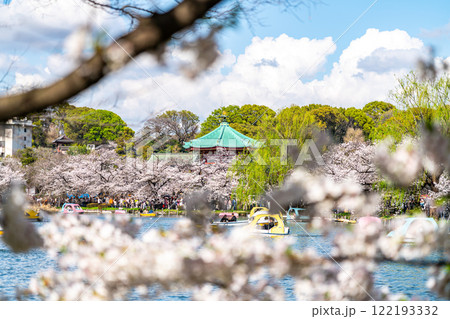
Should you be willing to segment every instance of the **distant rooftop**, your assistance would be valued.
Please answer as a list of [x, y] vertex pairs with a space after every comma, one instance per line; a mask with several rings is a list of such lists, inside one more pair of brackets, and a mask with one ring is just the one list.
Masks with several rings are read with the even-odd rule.
[[71, 139], [64, 135], [63, 135], [59, 137], [52, 142], [52, 143], [57, 144], [68, 144], [75, 143], [75, 141]]
[[245, 135], [230, 127], [228, 122], [223, 121], [220, 126], [211, 132], [199, 138], [184, 143], [183, 147], [187, 149], [196, 150], [214, 150], [217, 148], [234, 149], [255, 148], [259, 147], [259, 142]]

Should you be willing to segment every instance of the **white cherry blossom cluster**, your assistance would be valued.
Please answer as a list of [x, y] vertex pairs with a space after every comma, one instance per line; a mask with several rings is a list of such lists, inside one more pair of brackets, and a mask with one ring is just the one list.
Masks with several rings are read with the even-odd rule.
[[[199, 225], [188, 219], [183, 219], [176, 223], [172, 230], [164, 231], [150, 228], [141, 238], [136, 237], [138, 226], [127, 218], [105, 220], [83, 216], [60, 215], [39, 229], [39, 239], [43, 241], [43, 245], [56, 260], [57, 268], [44, 271], [31, 281], [29, 291], [46, 300], [124, 300], [134, 287], [145, 297], [150, 295], [156, 286], [161, 291], [188, 290], [192, 292], [192, 298], [196, 300], [280, 300], [284, 298], [284, 291], [276, 281], [289, 275], [294, 279], [297, 298], [311, 300], [356, 300], [391, 299], [396, 297], [373, 287], [373, 271], [381, 252], [385, 258], [397, 259], [404, 256], [402, 250], [415, 249], [402, 246], [397, 238], [387, 239], [378, 225], [368, 224], [364, 227], [358, 227], [352, 232], [336, 236], [333, 255], [320, 255], [313, 250], [299, 251], [292, 248], [292, 239], [269, 241], [253, 236], [245, 230], [231, 232], [227, 234], [199, 234]], [[438, 237], [424, 234], [417, 246], [421, 255], [429, 252], [424, 246], [436, 247], [436, 242], [441, 242], [447, 233], [442, 231]], [[16, 205], [11, 211], [23, 211], [24, 200], [16, 200], [21, 188], [15, 188], [8, 200]], [[31, 249], [37, 242], [29, 230], [17, 233]], [[24, 229], [31, 224], [22, 219], [13, 229]], [[441, 283], [432, 286], [442, 292]], [[13, 225], [7, 223], [6, 230]]]
[[24, 215], [25, 208], [27, 207], [27, 200], [25, 195], [22, 190], [22, 185], [18, 183], [14, 182], [6, 193], [3, 194], [3, 203], [0, 218], [0, 225], [2, 226], [3, 230], [2, 240], [15, 252], [24, 252], [29, 250], [29, 249], [42, 246], [43, 241], [32, 224], [26, 221]]
[[422, 159], [417, 141], [410, 139], [405, 139], [397, 148], [393, 154], [390, 150], [393, 144], [392, 140], [388, 139], [380, 143], [378, 146], [375, 157], [375, 161], [382, 174], [398, 185], [403, 186], [409, 186], [416, 178], [422, 168]]
[[443, 134], [440, 126], [434, 126], [427, 129], [423, 129], [419, 139], [406, 138], [399, 144], [394, 152], [389, 151], [393, 147], [393, 143], [391, 139], [386, 139], [378, 145], [375, 157], [375, 163], [383, 175], [398, 185], [406, 187], [410, 185], [424, 169], [430, 173], [439, 176], [445, 171], [450, 172], [450, 142], [448, 137]]
[[150, 230], [140, 239], [135, 238], [124, 232], [111, 221], [71, 216], [56, 216], [52, 223], [41, 227], [40, 232], [45, 242], [45, 246], [56, 259], [59, 271], [49, 270], [42, 273], [30, 283], [30, 292], [50, 300], [123, 300], [132, 287], [149, 287], [157, 285], [167, 290], [187, 289], [192, 290], [194, 299], [202, 299], [208, 287], [215, 287], [214, 298], [233, 300], [272, 299], [283, 299], [282, 290], [263, 278], [268, 275], [277, 276], [280, 269], [277, 265], [289, 247], [290, 242], [280, 241], [271, 246], [261, 238], [251, 238], [248, 232], [233, 232], [227, 236], [216, 234], [202, 238], [197, 235], [196, 226], [188, 219], [180, 220], [171, 231]]
[[102, 192], [111, 196], [132, 194], [140, 199], [156, 199], [165, 194], [172, 194], [187, 193], [187, 190], [195, 191], [197, 190], [208, 191], [211, 200], [230, 196], [235, 180], [227, 171], [231, 161], [229, 156], [223, 155], [216, 155], [209, 158], [213, 165], [198, 161], [194, 162], [166, 160], [159, 162], [152, 162], [130, 157], [122, 158], [114, 151], [101, 151], [86, 155], [64, 156], [52, 156], [40, 159], [29, 169], [30, 185], [38, 187], [41, 193], [50, 196], [66, 196], [67, 193], [76, 194], [88, 193], [95, 194]]
[[350, 210], [355, 212], [360, 216], [372, 215], [376, 213], [379, 203], [377, 194], [366, 194], [361, 185], [349, 180], [345, 180], [339, 183], [335, 182], [331, 179], [324, 176], [316, 176], [309, 173], [302, 168], [298, 168], [288, 177], [284, 185], [280, 188], [272, 192], [269, 197], [271, 201], [271, 207], [286, 207], [292, 202], [297, 202], [301, 199], [308, 205], [310, 214], [329, 217], [329, 212], [334, 208], [338, 208]]
[[355, 141], [351, 141], [345, 143], [339, 144], [332, 147], [323, 155], [323, 158], [325, 165], [319, 167], [322, 173], [326, 176], [337, 182], [341, 182], [345, 180], [349, 180], [357, 183], [368, 189], [379, 178], [374, 161], [376, 146], [365, 142]]
[[11, 182], [19, 182], [19, 183], [24, 181], [25, 173], [18, 160], [14, 158], [5, 158], [0, 161], [0, 192], [4, 192], [11, 184]]

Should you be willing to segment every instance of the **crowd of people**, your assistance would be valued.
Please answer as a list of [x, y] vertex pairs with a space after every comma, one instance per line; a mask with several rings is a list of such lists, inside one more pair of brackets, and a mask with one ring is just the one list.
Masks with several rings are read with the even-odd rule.
[[138, 208], [140, 211], [151, 210], [166, 209], [183, 210], [185, 204], [182, 197], [170, 196], [164, 196], [159, 199], [140, 199], [130, 196], [126, 197], [100, 196], [92, 196], [94, 197], [86, 196], [69, 196], [65, 198], [53, 198], [49, 197], [45, 198], [32, 197], [32, 201], [40, 205], [47, 205], [55, 207], [60, 207], [65, 203], [74, 203], [84, 207], [92, 207], [101, 205], [106, 207], [130, 209]]

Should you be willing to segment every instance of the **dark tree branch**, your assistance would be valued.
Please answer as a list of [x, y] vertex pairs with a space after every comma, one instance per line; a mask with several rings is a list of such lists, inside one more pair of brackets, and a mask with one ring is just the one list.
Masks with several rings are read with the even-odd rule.
[[0, 98], [0, 121], [17, 116], [23, 116], [28, 113], [40, 111], [50, 106], [71, 98], [101, 80], [105, 75], [129, 62], [134, 57], [144, 52], [154, 51], [171, 39], [174, 34], [191, 26], [222, 0], [185, 0], [171, 10], [162, 14], [155, 14], [150, 17], [140, 18], [136, 29], [123, 36], [107, 47], [100, 49], [88, 60], [84, 62], [74, 71], [62, 79], [46, 87], [34, 89], [23, 93]]
[[96, 8], [100, 8], [108, 10], [114, 11], [120, 14], [124, 14], [129, 16], [132, 18], [136, 18], [139, 16], [129, 10], [134, 10], [139, 12], [143, 12], [149, 14], [155, 14], [156, 12], [141, 7], [135, 6], [129, 4], [121, 6], [116, 6], [111, 4], [101, 3], [97, 1], [93, 0], [83, 0], [92, 6]]

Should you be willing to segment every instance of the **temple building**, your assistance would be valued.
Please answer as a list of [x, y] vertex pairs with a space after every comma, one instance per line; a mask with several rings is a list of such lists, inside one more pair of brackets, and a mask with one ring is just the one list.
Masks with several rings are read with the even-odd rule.
[[62, 135], [53, 141], [52, 143], [55, 150], [55, 151], [59, 153], [59, 152], [63, 153], [67, 152], [69, 148], [75, 141], [69, 138], [65, 135]]
[[32, 145], [32, 129], [33, 125], [31, 121], [26, 118], [22, 119], [13, 118], [8, 120], [5, 122], [0, 122], [0, 157], [13, 156], [18, 150], [33, 146]]
[[259, 147], [259, 142], [245, 135], [230, 127], [228, 122], [223, 121], [218, 128], [199, 138], [184, 143], [183, 147], [196, 153], [198, 153], [202, 156], [205, 154], [213, 154], [219, 150], [222, 150], [237, 154], [241, 153], [246, 150], [254, 149]]

